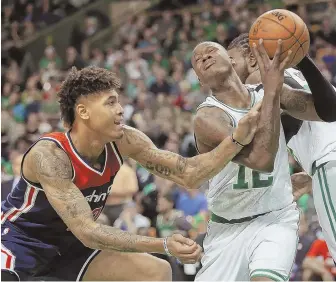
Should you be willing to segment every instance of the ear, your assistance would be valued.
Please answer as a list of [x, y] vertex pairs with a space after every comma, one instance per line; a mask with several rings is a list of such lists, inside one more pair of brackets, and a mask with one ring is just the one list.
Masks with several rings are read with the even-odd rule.
[[257, 65], [257, 61], [253, 54], [251, 53], [253, 52], [250, 52], [248, 58], [248, 63], [250, 67], [255, 68]]
[[199, 82], [200, 86], [203, 86], [203, 84], [200, 79], [201, 78], [197, 77]]
[[81, 119], [88, 120], [89, 118], [89, 111], [87, 107], [83, 104], [80, 104], [76, 105], [76, 113], [78, 114]]
[[229, 59], [230, 57], [230, 61], [232, 66], [236, 66], [237, 63], [236, 62], [233, 57], [230, 56]]

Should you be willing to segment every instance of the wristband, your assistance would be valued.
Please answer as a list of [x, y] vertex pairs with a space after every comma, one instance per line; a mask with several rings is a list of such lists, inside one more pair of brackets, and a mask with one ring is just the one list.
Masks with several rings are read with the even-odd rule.
[[246, 146], [242, 144], [233, 138], [233, 134], [232, 132], [231, 137], [232, 142], [240, 146], [240, 147], [244, 147]]
[[163, 243], [164, 249], [166, 253], [168, 256], [172, 256], [172, 254], [170, 253], [167, 245], [168, 237], [165, 237], [163, 241]]

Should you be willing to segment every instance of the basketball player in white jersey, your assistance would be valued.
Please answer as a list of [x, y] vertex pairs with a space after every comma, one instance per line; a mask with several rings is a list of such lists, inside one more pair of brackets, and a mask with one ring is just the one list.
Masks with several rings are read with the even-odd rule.
[[[285, 83], [296, 89], [306, 89], [312, 94], [308, 98], [309, 100], [313, 99], [314, 103], [314, 107], [321, 120], [326, 122], [301, 121], [286, 115], [282, 117], [286, 138], [288, 145], [295, 157], [307, 174], [313, 178], [313, 188], [314, 202], [327, 244], [334, 260], [336, 260], [336, 156], [336, 92], [334, 88], [321, 73], [309, 57], [305, 57], [297, 66], [299, 70], [290, 68], [285, 71]], [[241, 79], [249, 83], [261, 83], [260, 75], [256, 61], [250, 49], [248, 42], [248, 34], [243, 34], [232, 41], [228, 49], [234, 67]], [[299, 118], [315, 118], [315, 112], [307, 106], [307, 97], [300, 96], [293, 93], [288, 93], [281, 98], [282, 106], [287, 110], [290, 115]]]
[[202, 268], [196, 277], [196, 281], [211, 280], [221, 281], [230, 280], [287, 280], [292, 266], [296, 250], [299, 213], [293, 200], [289, 169], [282, 169], [288, 167], [288, 158], [285, 139], [280, 120], [280, 95], [283, 91], [285, 61], [279, 63], [280, 43], [273, 62], [267, 57], [259, 61], [262, 71], [263, 85], [243, 85], [233, 68], [226, 50], [215, 42], [205, 42], [196, 46], [192, 59], [193, 67], [201, 83], [211, 87], [212, 93], [199, 107], [196, 114], [194, 124], [195, 139], [199, 152], [206, 152], [217, 146], [225, 138], [230, 135], [238, 122], [254, 104], [262, 100], [258, 129], [250, 146], [246, 146], [234, 160], [210, 181], [208, 199], [211, 218], [204, 244], [205, 255], [202, 259]]

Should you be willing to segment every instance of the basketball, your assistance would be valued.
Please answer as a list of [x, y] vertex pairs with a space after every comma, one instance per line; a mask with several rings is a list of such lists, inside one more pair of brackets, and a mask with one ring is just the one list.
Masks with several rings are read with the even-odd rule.
[[273, 57], [277, 47], [277, 41], [282, 38], [282, 50], [280, 58], [281, 62], [287, 55], [289, 50], [292, 50], [292, 52], [288, 67], [292, 67], [298, 64], [308, 52], [310, 44], [309, 32], [307, 26], [299, 16], [292, 12], [282, 9], [275, 9], [267, 12], [258, 17], [251, 27], [249, 34], [249, 44], [251, 48], [253, 43], [258, 44], [258, 40], [262, 37], [264, 46], [270, 58]]

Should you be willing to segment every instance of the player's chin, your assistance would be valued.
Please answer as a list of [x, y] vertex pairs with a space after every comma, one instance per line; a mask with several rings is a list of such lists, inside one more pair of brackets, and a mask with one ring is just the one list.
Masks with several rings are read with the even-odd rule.
[[117, 125], [114, 131], [115, 133], [115, 135], [117, 139], [121, 139], [123, 137], [124, 133], [124, 129], [122, 125]]

